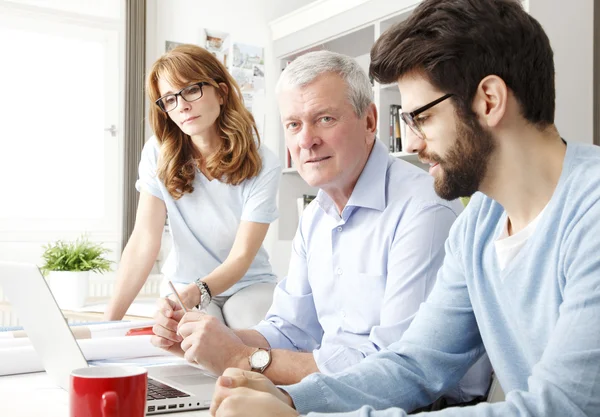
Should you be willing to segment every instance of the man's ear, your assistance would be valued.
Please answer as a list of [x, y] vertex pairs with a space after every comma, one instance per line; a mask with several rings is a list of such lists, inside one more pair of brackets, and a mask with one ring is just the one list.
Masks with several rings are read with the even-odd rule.
[[219, 84], [219, 89], [221, 90], [221, 94], [219, 96], [219, 104], [222, 105], [224, 104], [228, 96], [228, 92], [229, 90], [228, 85], [222, 82], [220, 83]]
[[477, 89], [473, 102], [473, 110], [477, 116], [480, 122], [483, 126], [492, 127], [496, 127], [504, 117], [507, 111], [507, 106], [509, 95], [508, 88], [503, 79], [495, 75], [490, 75], [481, 80]]
[[366, 127], [368, 134], [369, 140], [370, 144], [375, 138], [376, 133], [377, 129], [378, 114], [376, 106], [373, 102], [365, 109]]

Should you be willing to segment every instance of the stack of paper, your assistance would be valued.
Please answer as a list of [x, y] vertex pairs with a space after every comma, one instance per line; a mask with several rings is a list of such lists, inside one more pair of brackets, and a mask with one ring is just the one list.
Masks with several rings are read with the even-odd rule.
[[[131, 305], [126, 312], [126, 316], [130, 316], [145, 317], [152, 318], [156, 311], [156, 299], [147, 299], [137, 300], [133, 303]], [[82, 308], [71, 310], [77, 312], [92, 312], [103, 313], [106, 311], [108, 304], [106, 303], [96, 303], [98, 304], [87, 305]]]
[[[148, 320], [147, 322], [124, 322], [78, 326], [72, 327], [73, 333], [78, 335], [78, 342], [83, 354], [88, 361], [119, 361], [131, 358], [172, 357], [163, 350], [154, 346], [150, 342], [151, 335], [124, 336], [129, 329], [150, 326], [154, 323]], [[1, 332], [0, 337], [0, 375], [4, 375], [43, 371], [43, 366], [29, 339], [19, 332]]]

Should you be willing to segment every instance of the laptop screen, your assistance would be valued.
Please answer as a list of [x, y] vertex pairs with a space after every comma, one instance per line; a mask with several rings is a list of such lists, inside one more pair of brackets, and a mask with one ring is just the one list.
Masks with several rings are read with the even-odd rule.
[[71, 370], [88, 366], [87, 362], [50, 290], [46, 281], [37, 266], [30, 264], [26, 264], [0, 261], [0, 283], [13, 308], [25, 330], [32, 344], [37, 352], [48, 375], [63, 389], [68, 390]]

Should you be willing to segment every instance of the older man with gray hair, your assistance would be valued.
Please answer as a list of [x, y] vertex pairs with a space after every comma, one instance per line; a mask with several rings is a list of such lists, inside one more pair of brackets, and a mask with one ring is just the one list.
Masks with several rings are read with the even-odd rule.
[[[265, 319], [252, 329], [232, 331], [212, 317], [198, 312], [188, 312], [178, 324], [166, 311], [163, 326], [173, 334], [172, 341], [178, 341], [176, 331], [182, 336], [181, 348], [187, 358], [220, 375], [228, 366], [261, 372], [277, 384], [292, 384], [311, 373], [320, 372], [330, 374], [342, 371], [399, 340], [410, 324], [419, 307], [431, 291], [444, 256], [444, 244], [451, 226], [463, 207], [456, 201], [446, 202], [435, 194], [432, 178], [423, 170], [389, 155], [387, 147], [376, 139], [378, 111], [372, 100], [372, 87], [366, 74], [352, 58], [327, 51], [319, 51], [300, 56], [283, 71], [276, 90], [287, 146], [299, 174], [310, 185], [320, 189], [316, 198], [304, 211], [294, 240], [288, 275], [276, 287], [273, 303]], [[455, 388], [445, 394], [451, 404], [474, 400], [486, 393], [490, 380], [489, 362], [484, 357]]]

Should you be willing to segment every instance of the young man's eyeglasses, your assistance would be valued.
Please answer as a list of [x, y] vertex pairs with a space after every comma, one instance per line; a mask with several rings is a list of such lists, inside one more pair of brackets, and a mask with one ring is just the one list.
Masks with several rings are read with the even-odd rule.
[[205, 85], [211, 85], [207, 82], [199, 82], [181, 89], [178, 93], [168, 94], [162, 97], [155, 101], [159, 108], [165, 112], [169, 112], [175, 109], [178, 105], [178, 96], [181, 96], [184, 100], [188, 102], [192, 102], [200, 99], [203, 95], [203, 91], [202, 87]]
[[454, 95], [454, 94], [449, 93], [413, 111], [408, 113], [404, 112], [400, 113], [401, 118], [421, 140], [426, 138], [419, 123], [417, 116], [421, 113], [429, 109], [445, 100]]

